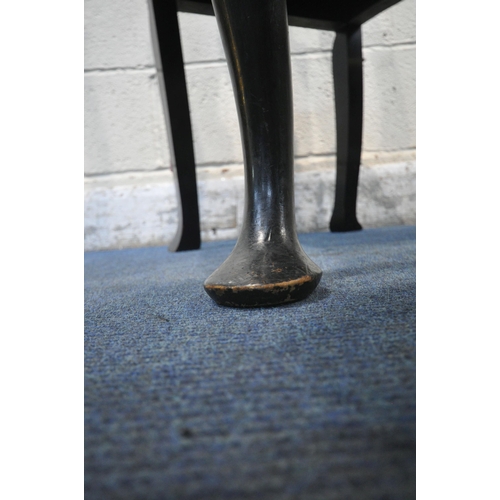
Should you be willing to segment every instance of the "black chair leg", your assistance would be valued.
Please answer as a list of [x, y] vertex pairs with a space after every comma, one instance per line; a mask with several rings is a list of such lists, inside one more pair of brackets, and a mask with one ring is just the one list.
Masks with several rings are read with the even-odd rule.
[[329, 228], [333, 232], [350, 231], [363, 229], [356, 218], [356, 206], [358, 182], [361, 154], [363, 107], [363, 88], [361, 30], [361, 26], [355, 26], [337, 33], [333, 48], [333, 71], [336, 112], [337, 144], [337, 171], [334, 209]]
[[293, 119], [291, 73], [286, 0], [212, 0], [226, 54], [236, 100], [244, 152], [245, 174], [245, 207], [242, 227], [235, 247], [227, 259], [205, 281], [205, 290], [218, 304], [237, 307], [276, 305], [303, 299], [313, 291], [321, 279], [322, 271], [304, 252], [297, 237], [294, 212], [293, 155]]
[[159, 77], [159, 83], [165, 118], [174, 174], [176, 181], [179, 209], [179, 218], [177, 232], [169, 247], [170, 251], [179, 251], [197, 249], [201, 246], [197, 189], [192, 135], [186, 83], [177, 14], [176, 0], [149, 0], [149, 6], [153, 44], [155, 59]]

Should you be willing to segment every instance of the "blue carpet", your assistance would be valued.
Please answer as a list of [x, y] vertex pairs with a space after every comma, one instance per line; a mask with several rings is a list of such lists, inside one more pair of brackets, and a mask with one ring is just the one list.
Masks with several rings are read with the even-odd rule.
[[203, 280], [229, 255], [235, 241], [205, 243], [201, 250], [174, 254], [162, 247], [86, 253], [85, 260], [86, 303], [85, 308], [85, 487], [87, 500], [128, 499], [354, 499], [403, 500], [415, 498], [415, 227], [402, 226], [347, 233], [324, 233], [299, 235], [306, 253], [325, 271], [317, 289], [307, 300], [275, 308], [234, 309], [217, 306], [202, 289]]

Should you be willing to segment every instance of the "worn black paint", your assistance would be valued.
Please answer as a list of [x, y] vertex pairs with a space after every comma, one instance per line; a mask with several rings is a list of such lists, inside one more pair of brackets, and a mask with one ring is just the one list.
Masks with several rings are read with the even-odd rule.
[[291, 74], [286, 0], [212, 0], [226, 55], [235, 93], [244, 153], [245, 173], [245, 210], [242, 229], [234, 250], [226, 260], [205, 282], [205, 290], [219, 304], [238, 307], [273, 305], [303, 299], [312, 292], [320, 280], [322, 272], [303, 251], [297, 238], [294, 211], [293, 157], [293, 119]]

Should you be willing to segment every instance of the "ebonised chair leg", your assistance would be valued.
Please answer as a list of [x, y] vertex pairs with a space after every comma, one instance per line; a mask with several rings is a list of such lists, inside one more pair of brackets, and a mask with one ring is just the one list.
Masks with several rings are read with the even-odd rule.
[[361, 26], [354, 26], [345, 31], [337, 33], [333, 49], [333, 70], [336, 112], [337, 144], [337, 169], [334, 210], [330, 223], [331, 232], [351, 231], [363, 229], [356, 218], [356, 205], [361, 152], [363, 109], [363, 91]]
[[236, 100], [244, 152], [245, 172], [245, 211], [242, 229], [234, 250], [218, 269], [205, 280], [205, 291], [220, 305], [243, 307], [274, 305], [303, 299], [311, 293], [320, 281], [322, 271], [304, 252], [297, 238], [294, 209], [293, 162], [293, 128], [291, 71], [286, 0], [212, 0], [228, 62]]
[[187, 92], [177, 14], [176, 0], [149, 0], [149, 7], [154, 51], [165, 118], [174, 174], [176, 181], [179, 218], [177, 232], [169, 247], [170, 251], [180, 251], [200, 248], [200, 227], [194, 153]]

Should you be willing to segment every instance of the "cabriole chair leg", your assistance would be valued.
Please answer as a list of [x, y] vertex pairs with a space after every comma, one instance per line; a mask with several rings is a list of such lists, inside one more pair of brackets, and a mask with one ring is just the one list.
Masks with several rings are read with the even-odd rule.
[[297, 238], [294, 210], [292, 89], [286, 0], [212, 0], [228, 62], [237, 104], [244, 153], [245, 173], [245, 211], [241, 232], [233, 251], [218, 269], [208, 277], [204, 284], [206, 292], [220, 305], [244, 307], [275, 305], [303, 299], [311, 293], [320, 281], [322, 271], [304, 252]]
[[337, 154], [337, 167], [334, 210], [330, 223], [331, 232], [351, 231], [363, 229], [356, 218], [356, 206], [361, 153], [363, 109], [363, 86], [361, 32], [361, 26], [354, 26], [337, 33], [334, 44], [332, 57], [336, 112]]
[[177, 192], [178, 206], [178, 223], [177, 232], [169, 246], [169, 250], [174, 252], [186, 250], [199, 249], [201, 244], [197, 188], [192, 134], [186, 83], [177, 14], [176, 0], [149, 0], [150, 22], [161, 97], [164, 113]]

